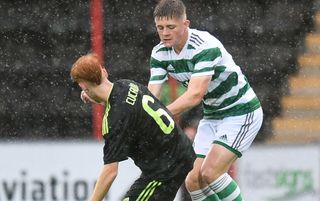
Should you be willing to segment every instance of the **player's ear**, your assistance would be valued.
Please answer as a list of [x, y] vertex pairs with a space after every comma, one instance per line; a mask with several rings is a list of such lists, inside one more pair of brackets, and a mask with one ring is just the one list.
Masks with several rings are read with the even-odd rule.
[[106, 77], [107, 78], [108, 78], [108, 74], [107, 70], [103, 67], [101, 68], [102, 70], [102, 75]]
[[188, 28], [190, 25], [190, 20], [185, 19], [183, 23], [186, 28]]

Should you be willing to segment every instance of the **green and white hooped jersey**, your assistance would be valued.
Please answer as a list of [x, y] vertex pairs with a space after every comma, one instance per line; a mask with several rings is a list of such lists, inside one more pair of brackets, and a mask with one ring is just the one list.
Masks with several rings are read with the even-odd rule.
[[182, 50], [180, 54], [176, 54], [173, 48], [166, 48], [161, 42], [153, 48], [150, 61], [151, 75], [149, 82], [151, 84], [161, 84], [167, 80], [168, 74], [185, 85], [186, 88], [192, 76], [212, 75], [212, 79], [210, 83], [207, 91], [202, 101], [203, 105], [204, 119], [220, 119], [229, 116], [233, 116], [242, 115], [252, 111], [260, 107], [260, 103], [256, 95], [250, 86], [247, 79], [241, 71], [240, 67], [235, 64], [231, 55], [226, 50], [220, 41], [207, 32], [194, 29], [189, 29], [189, 34], [187, 42]]

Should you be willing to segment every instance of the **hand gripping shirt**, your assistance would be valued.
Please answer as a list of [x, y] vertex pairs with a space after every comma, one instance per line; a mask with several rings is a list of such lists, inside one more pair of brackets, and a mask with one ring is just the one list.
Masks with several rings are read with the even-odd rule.
[[188, 40], [179, 55], [171, 48], [167, 48], [161, 42], [153, 48], [150, 61], [150, 70], [151, 74], [149, 84], [161, 84], [167, 80], [168, 74], [180, 82], [187, 87], [191, 77], [207, 75], [211, 75], [212, 78], [207, 91], [202, 101], [204, 119], [221, 119], [225, 117], [232, 116], [242, 115], [252, 111], [260, 107], [260, 103], [255, 93], [249, 84], [247, 79], [243, 74], [239, 66], [236, 65], [231, 55], [226, 50], [220, 41], [209, 33], [205, 31], [201, 31], [194, 29], [189, 29]]
[[181, 171], [184, 172], [192, 169], [195, 156], [191, 142], [174, 121], [173, 118], [164, 105], [152, 95], [145, 86], [130, 80], [118, 80], [114, 84], [107, 103], [102, 125], [103, 135], [105, 141], [104, 150], [104, 164], [125, 160], [129, 157], [133, 159], [134, 163], [139, 167], [144, 175], [157, 178], [165, 178], [178, 175]]

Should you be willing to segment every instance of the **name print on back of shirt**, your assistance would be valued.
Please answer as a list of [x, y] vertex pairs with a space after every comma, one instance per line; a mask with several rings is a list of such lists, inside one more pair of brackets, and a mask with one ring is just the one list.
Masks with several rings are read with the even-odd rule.
[[126, 103], [131, 104], [129, 105], [134, 105], [136, 101], [136, 98], [138, 94], [139, 90], [138, 86], [132, 83], [130, 83], [129, 86], [130, 86], [128, 92], [127, 98], [126, 99]]

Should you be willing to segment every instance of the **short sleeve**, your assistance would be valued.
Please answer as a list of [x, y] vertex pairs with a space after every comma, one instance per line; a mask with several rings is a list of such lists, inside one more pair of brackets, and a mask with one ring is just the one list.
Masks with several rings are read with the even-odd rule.
[[222, 55], [220, 50], [217, 46], [216, 48], [213, 48], [205, 49], [200, 52], [193, 57], [193, 60], [195, 64], [194, 69], [192, 76], [209, 75], [213, 75], [214, 73], [214, 69], [217, 64], [221, 59], [222, 58], [221, 55]]
[[167, 74], [168, 74], [165, 66], [165, 62], [162, 62], [152, 57], [151, 56], [150, 63], [150, 76], [149, 83], [152, 84], [160, 84], [164, 82], [168, 79]]
[[[108, 117], [108, 133], [104, 135], [105, 143], [103, 150], [104, 154], [104, 162], [105, 164], [128, 159], [130, 143], [132, 124], [134, 124], [132, 115], [133, 111], [128, 108], [123, 104], [116, 108], [110, 110]], [[122, 109], [116, 109], [120, 107]]]

